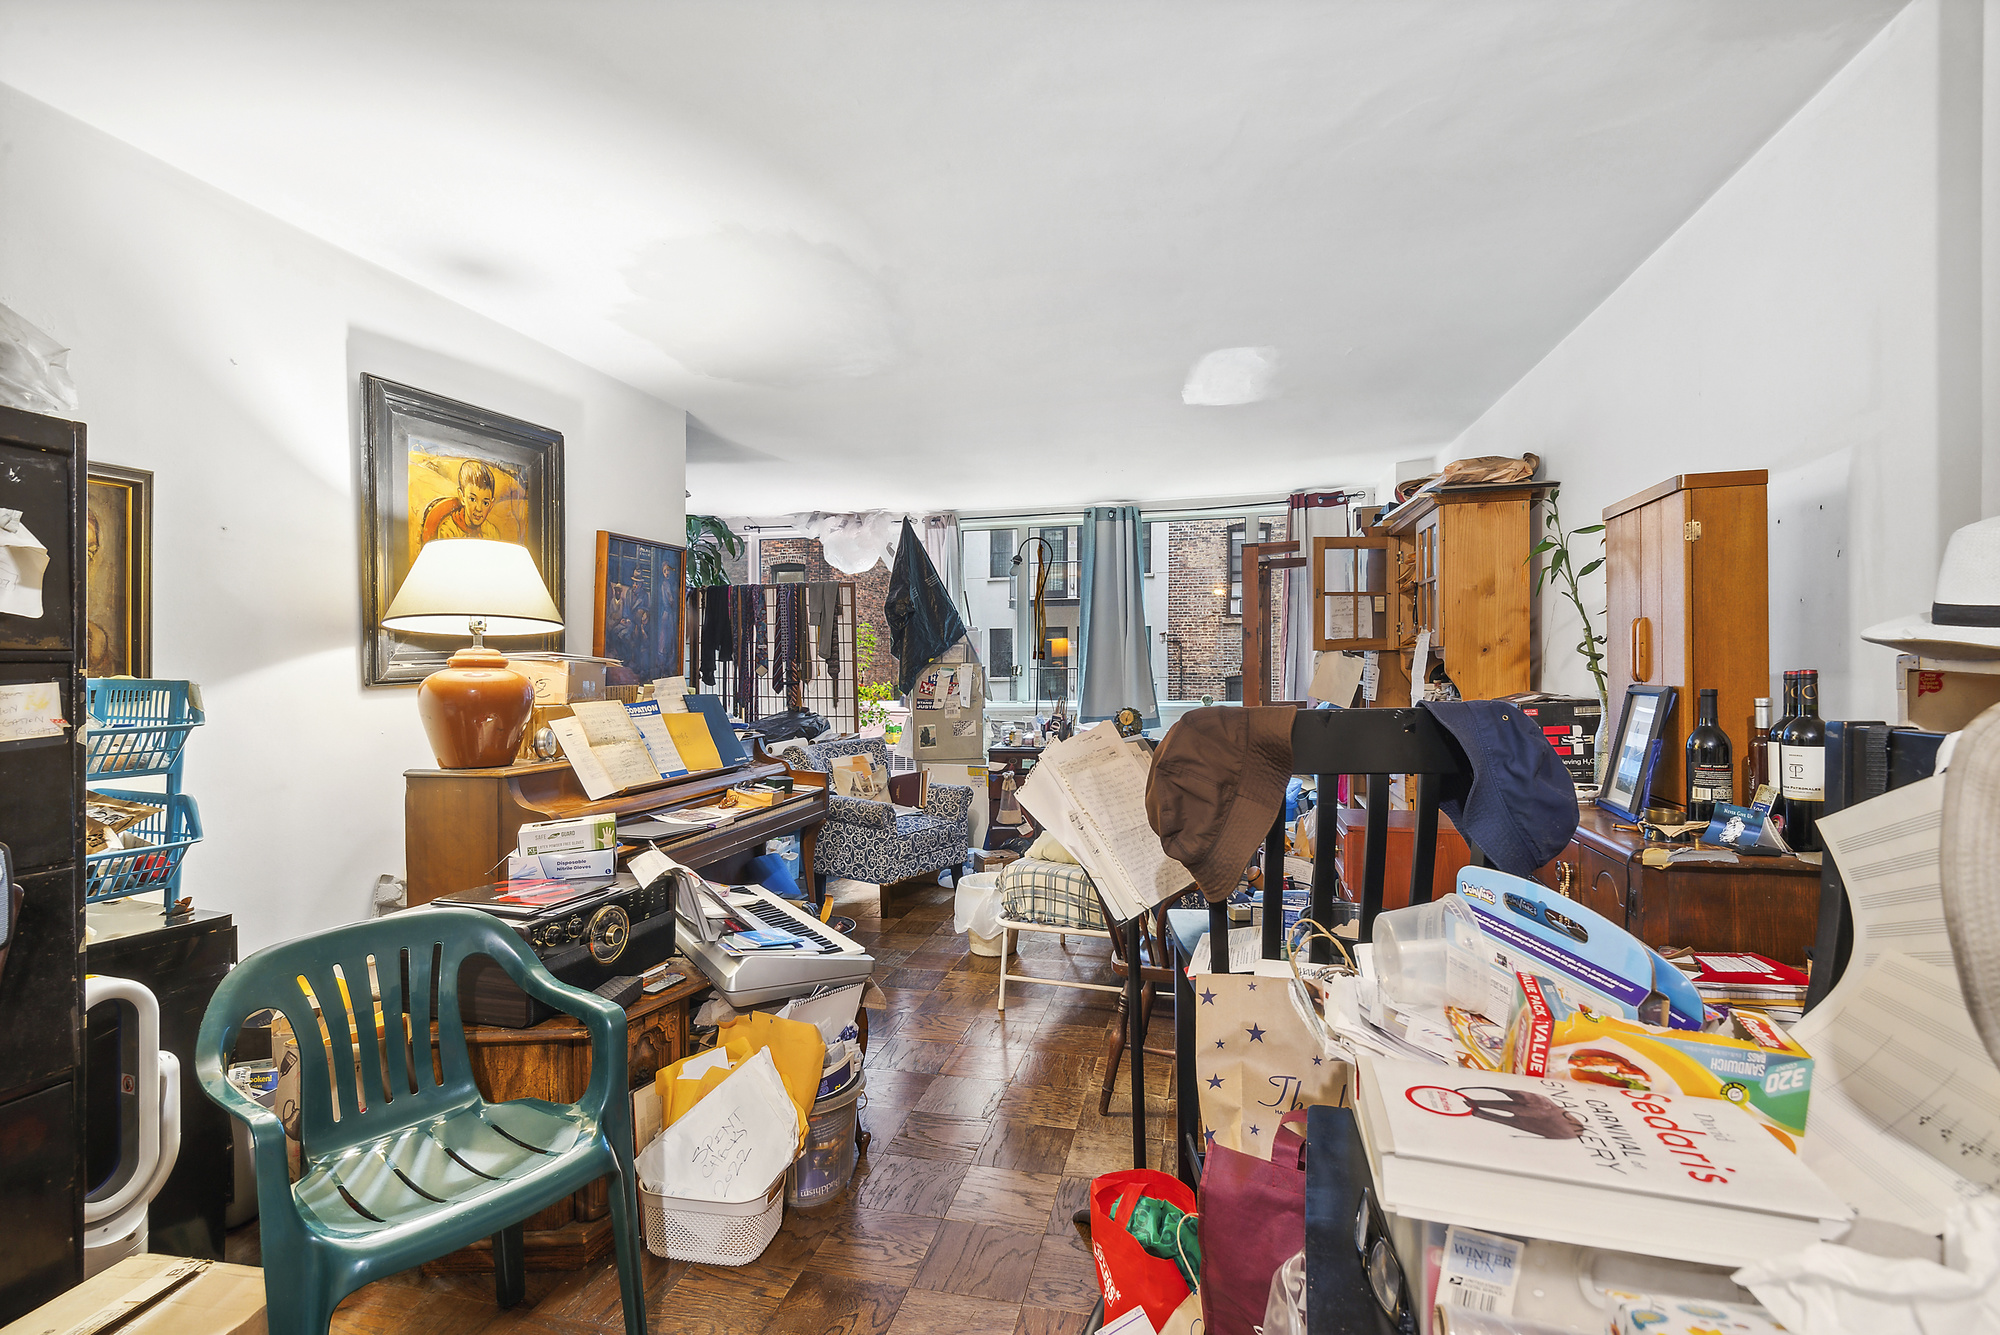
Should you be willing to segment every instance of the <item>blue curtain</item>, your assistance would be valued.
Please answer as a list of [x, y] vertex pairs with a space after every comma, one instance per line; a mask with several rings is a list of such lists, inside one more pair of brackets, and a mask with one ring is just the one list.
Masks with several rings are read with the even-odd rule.
[[1140, 539], [1140, 510], [1134, 506], [1088, 508], [1080, 528], [1081, 567], [1079, 720], [1086, 722], [1107, 719], [1126, 706], [1136, 708], [1146, 726], [1158, 726], [1158, 711], [1147, 635]]

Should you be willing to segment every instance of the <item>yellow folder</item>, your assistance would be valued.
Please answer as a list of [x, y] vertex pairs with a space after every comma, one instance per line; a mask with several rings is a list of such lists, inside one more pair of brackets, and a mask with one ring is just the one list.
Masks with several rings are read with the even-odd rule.
[[708, 726], [706, 716], [696, 712], [662, 713], [660, 721], [667, 727], [677, 752], [691, 773], [722, 768], [722, 760]]

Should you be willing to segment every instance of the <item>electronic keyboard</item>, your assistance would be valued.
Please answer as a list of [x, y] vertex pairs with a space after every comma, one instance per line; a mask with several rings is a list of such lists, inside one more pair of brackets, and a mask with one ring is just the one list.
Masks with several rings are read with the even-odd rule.
[[737, 1007], [794, 996], [824, 986], [863, 982], [871, 976], [875, 962], [863, 946], [761, 886], [714, 887], [745, 930], [775, 929], [793, 934], [805, 942], [800, 948], [756, 951], [738, 958], [715, 943], [703, 942], [698, 925], [690, 921], [684, 901], [676, 910], [683, 925], [678, 944], [730, 1005]]

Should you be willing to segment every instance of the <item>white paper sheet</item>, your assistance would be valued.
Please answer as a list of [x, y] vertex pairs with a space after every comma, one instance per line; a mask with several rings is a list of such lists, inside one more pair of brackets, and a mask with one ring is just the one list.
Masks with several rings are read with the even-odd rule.
[[0, 685], [0, 742], [13, 742], [45, 737], [60, 737], [68, 725], [62, 716], [59, 686], [55, 681]]
[[[580, 735], [589, 754], [610, 787], [603, 792], [593, 791], [581, 768], [576, 771], [592, 801], [616, 792], [658, 783], [663, 777], [635, 720], [621, 701], [591, 701], [572, 704], [572, 719], [551, 721], [551, 726], [575, 768], [577, 757], [569, 737]], [[561, 727], [568, 722], [572, 730]]]
[[1144, 807], [1148, 768], [1108, 723], [1100, 723], [1048, 748], [1020, 788], [1018, 801], [1046, 827], [1062, 832], [1058, 838], [1090, 874], [1115, 917], [1122, 923], [1194, 884], [1191, 872], [1165, 854], [1159, 836], [1152, 830]]
[[1959, 989], [1942, 907], [1938, 853], [1945, 779], [1940, 776], [1897, 789], [1821, 819], [1819, 832], [1847, 887], [1854, 923], [1853, 949], [1847, 971], [1829, 995], [1790, 1031], [1816, 1059], [1803, 1159], [1865, 1215], [1936, 1234], [1954, 1202], [1991, 1191], [2000, 1181], [2000, 1077], [1973, 1026]]
[[[680, 754], [662, 717], [663, 708], [656, 700], [628, 706], [628, 713], [647, 749], [655, 767], [662, 777], [679, 777], [689, 773], [690, 769]], [[686, 712], [684, 704], [679, 712]]]
[[22, 521], [22, 511], [0, 508], [0, 612], [36, 620], [43, 615], [42, 583], [50, 559], [43, 544]]
[[1339, 651], [1323, 651], [1316, 654], [1308, 693], [1313, 699], [1345, 708], [1353, 703], [1355, 693], [1362, 680], [1364, 665], [1360, 658]]
[[650, 1190], [685, 1199], [730, 1203], [747, 1201], [765, 1193], [790, 1164], [798, 1151], [799, 1129], [797, 1113], [776, 1070], [768, 1047], [760, 1050], [704, 1096], [640, 1154], [637, 1166], [641, 1180]]
[[687, 713], [685, 698], [687, 694], [685, 675], [655, 679], [653, 683], [654, 699], [663, 713]]

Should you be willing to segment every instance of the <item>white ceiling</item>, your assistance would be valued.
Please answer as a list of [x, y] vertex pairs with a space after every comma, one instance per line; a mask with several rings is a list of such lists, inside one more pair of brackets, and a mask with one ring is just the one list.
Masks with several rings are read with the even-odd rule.
[[[0, 79], [253, 204], [690, 411], [691, 504], [721, 513], [1174, 498], [1335, 482], [1448, 442], [1571, 329], [1883, 25], [1904, 0], [1031, 0], [444, 3], [11, 0], [0, 8]], [[1276, 357], [1266, 399], [1232, 406], [1188, 406], [1182, 386], [1205, 353], [1250, 348]]]

